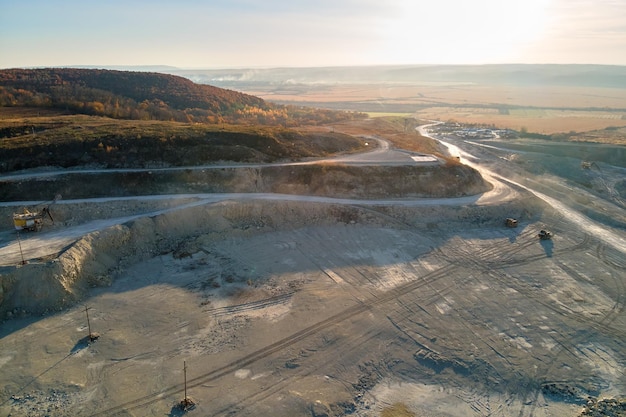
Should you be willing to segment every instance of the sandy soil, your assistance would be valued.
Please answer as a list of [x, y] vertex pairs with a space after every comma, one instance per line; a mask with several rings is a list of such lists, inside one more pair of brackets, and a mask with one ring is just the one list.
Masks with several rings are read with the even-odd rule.
[[[623, 312], [626, 295], [623, 254], [599, 242], [527, 194], [517, 202], [495, 207], [341, 207], [324, 204], [284, 202], [233, 202], [207, 206], [210, 224], [194, 233], [202, 208], [190, 208], [128, 223], [125, 230], [101, 237], [99, 263], [103, 255], [116, 256], [103, 287], [89, 288], [83, 304], [41, 317], [24, 317], [5, 322], [1, 328], [0, 413], [13, 416], [181, 415], [176, 405], [183, 397], [183, 361], [187, 364], [188, 394], [197, 404], [189, 415], [376, 416], [400, 402], [417, 416], [501, 415], [520, 416], [579, 415], [589, 398], [616, 397], [626, 393], [626, 317]], [[547, 223], [556, 234], [552, 241], [540, 242], [535, 233]], [[510, 213], [521, 219], [518, 229], [504, 228], [498, 220]], [[89, 345], [84, 307], [88, 305], [91, 329], [102, 336]], [[149, 247], [147, 235], [169, 230], [169, 236]], [[123, 254], [115, 244], [120, 236], [144, 236], [142, 240], [127, 238]]]

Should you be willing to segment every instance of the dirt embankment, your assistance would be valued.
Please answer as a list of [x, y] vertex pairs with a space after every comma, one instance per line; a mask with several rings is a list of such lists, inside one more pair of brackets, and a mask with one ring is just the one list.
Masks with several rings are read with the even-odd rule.
[[257, 168], [189, 169], [174, 171], [158, 171], [94, 173], [77, 173], [19, 181], [0, 181], [0, 193], [5, 201], [41, 200], [46, 201], [58, 194], [67, 199], [165, 194], [204, 193], [267, 193], [276, 193], [339, 197], [368, 198], [433, 197], [453, 197], [477, 194], [489, 190], [490, 186], [474, 169], [461, 165], [431, 166], [350, 166], [330, 164], [317, 164], [297, 166], [272, 166]]
[[[43, 314], [70, 306], [85, 296], [89, 288], [109, 285], [128, 266], [160, 254], [173, 253], [175, 257], [186, 257], [201, 250], [203, 243], [222, 240], [227, 237], [235, 237], [317, 225], [350, 224], [383, 225], [387, 227], [408, 227], [427, 230], [479, 226], [513, 215], [521, 219], [533, 219], [545, 208], [535, 200], [499, 206], [433, 207], [408, 208], [390, 206], [374, 208], [311, 203], [258, 201], [248, 202], [234, 201], [183, 209], [152, 217], [146, 217], [87, 235], [53, 259], [0, 270], [0, 315], [2, 319], [31, 314]], [[84, 207], [76, 212], [77, 219], [65, 218], [66, 223], [81, 222], [90, 210], [96, 210], [95, 204], [91, 209]], [[98, 210], [107, 209], [100, 204]]]
[[287, 167], [280, 169], [263, 169], [258, 172], [259, 180], [255, 185], [259, 191], [337, 197], [362, 198], [439, 197], [454, 197], [477, 194], [489, 190], [491, 186], [485, 182], [477, 171], [469, 167], [461, 165], [439, 166], [418, 166], [352, 167], [337, 165], [315, 165], [295, 168]]

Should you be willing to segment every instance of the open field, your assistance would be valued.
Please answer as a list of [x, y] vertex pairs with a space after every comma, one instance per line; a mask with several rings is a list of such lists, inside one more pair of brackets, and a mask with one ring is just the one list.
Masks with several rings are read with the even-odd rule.
[[519, 131], [525, 129], [530, 132], [546, 134], [595, 131], [609, 128], [626, 126], [626, 119], [623, 113], [600, 111], [591, 111], [585, 110], [579, 111], [571, 110], [519, 109], [506, 111], [510, 114], [501, 114], [499, 110], [494, 108], [470, 108], [438, 107], [419, 110], [415, 113], [417, 117], [434, 120], [444, 120], [467, 124], [490, 125]]
[[373, 84], [341, 84], [318, 84], [287, 86], [271, 86], [250, 90], [251, 93], [271, 101], [334, 102], [376, 102], [392, 104], [397, 103], [413, 103], [420, 106], [440, 103], [463, 105], [467, 103], [492, 106], [496, 104], [513, 106], [547, 108], [609, 108], [626, 109], [626, 89], [559, 86], [525, 87], [515, 86], [494, 86], [463, 84], [445, 84], [441, 85], [423, 84]]
[[245, 91], [271, 101], [308, 105], [317, 105], [370, 112], [389, 113], [406, 113], [422, 119], [489, 125], [517, 130], [524, 128], [531, 132], [547, 134], [563, 132], [584, 132], [614, 127], [626, 126], [626, 89], [570, 87], [528, 87], [461, 85], [382, 85], [301, 85], [288, 89], [284, 87], [266, 87]]

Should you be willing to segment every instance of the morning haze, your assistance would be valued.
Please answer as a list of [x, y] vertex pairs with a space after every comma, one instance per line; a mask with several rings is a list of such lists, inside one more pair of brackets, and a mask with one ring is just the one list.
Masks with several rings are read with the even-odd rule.
[[0, 201], [0, 414], [15, 416], [205, 415], [298, 417], [625, 416], [626, 403], [626, 73], [625, 1], [404, 1], [205, 1], [0, 2]]

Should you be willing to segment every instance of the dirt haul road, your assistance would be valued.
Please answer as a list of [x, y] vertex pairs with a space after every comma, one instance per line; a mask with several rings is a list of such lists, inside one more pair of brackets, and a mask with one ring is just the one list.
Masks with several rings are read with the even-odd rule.
[[[407, 410], [417, 416], [576, 416], [598, 399], [625, 395], [626, 335], [624, 253], [575, 224], [530, 192], [518, 187], [500, 203], [479, 196], [452, 204], [431, 204], [304, 199], [234, 198], [224, 201], [183, 200], [178, 208], [142, 205], [144, 215], [89, 234], [55, 256], [56, 273], [81, 264], [83, 284], [72, 287], [89, 308], [90, 326], [102, 336], [89, 345], [83, 304], [37, 317], [20, 317], [21, 311], [10, 311], [13, 319], [2, 324], [0, 335], [0, 413], [13, 416], [180, 415], [177, 404], [183, 397], [183, 360], [187, 365], [187, 390], [197, 407], [189, 415], [237, 416], [379, 416], [384, 412]], [[110, 210], [130, 215], [128, 203], [106, 202]], [[537, 231], [547, 226], [555, 233], [551, 241], [538, 241]], [[519, 218], [519, 228], [504, 228], [505, 217]], [[44, 297], [39, 288], [32, 288], [32, 295]], [[40, 284], [48, 279], [42, 266]]]

